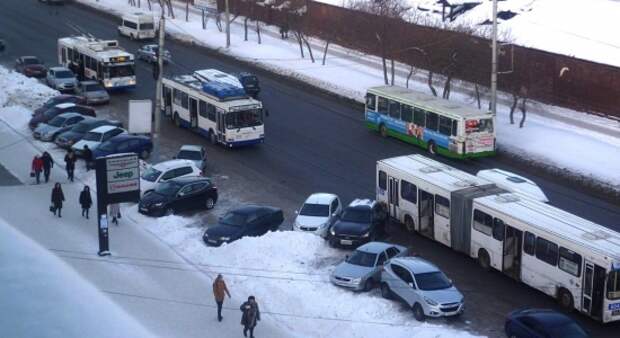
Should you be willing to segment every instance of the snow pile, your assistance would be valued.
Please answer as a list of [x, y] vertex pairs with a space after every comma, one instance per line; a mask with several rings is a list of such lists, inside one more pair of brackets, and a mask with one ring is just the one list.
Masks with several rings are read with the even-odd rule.
[[31, 109], [35, 109], [39, 107], [51, 97], [59, 95], [59, 92], [44, 85], [34, 78], [29, 78], [21, 74], [0, 66], [0, 88], [3, 88], [0, 92], [0, 107], [19, 106], [23, 106]]
[[332, 285], [329, 281], [329, 275], [335, 265], [342, 261], [347, 252], [330, 248], [322, 238], [311, 234], [289, 231], [272, 232], [260, 237], [250, 237], [217, 247], [206, 247], [201, 238], [204, 229], [198, 224], [196, 219], [171, 216], [154, 219], [137, 214], [136, 207], [126, 210], [129, 217], [138, 222], [206, 273], [214, 277], [219, 273], [223, 274], [234, 297], [243, 298], [254, 294], [261, 307], [264, 321], [274, 322], [283, 329], [290, 331], [290, 337], [327, 337], [346, 328], [348, 337], [375, 337], [386, 335], [393, 337], [474, 337], [470, 334], [430, 321], [426, 323], [417, 322], [410, 311], [398, 302], [383, 299], [378, 290], [367, 293], [356, 293]]
[[51, 338], [112, 337], [152, 337], [147, 331], [128, 314], [116, 305], [62, 261], [0, 219], [0, 296], [3, 311], [0, 317], [0, 337], [47, 337]]

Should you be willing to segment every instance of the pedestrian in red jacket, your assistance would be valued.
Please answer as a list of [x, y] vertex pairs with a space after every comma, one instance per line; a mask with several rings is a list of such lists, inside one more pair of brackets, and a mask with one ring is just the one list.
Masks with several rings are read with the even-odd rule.
[[35, 177], [36, 179], [36, 183], [39, 184], [40, 182], [40, 177], [41, 173], [43, 170], [44, 162], [40, 156], [36, 155], [35, 156], [32, 162], [31, 171], [31, 177]]

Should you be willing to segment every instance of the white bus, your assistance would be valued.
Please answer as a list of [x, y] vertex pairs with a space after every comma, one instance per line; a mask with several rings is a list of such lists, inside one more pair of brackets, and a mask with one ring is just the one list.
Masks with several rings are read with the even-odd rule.
[[164, 78], [162, 84], [162, 106], [164, 114], [170, 117], [178, 127], [190, 128], [207, 137], [214, 144], [218, 143], [230, 147], [258, 144], [264, 142], [264, 113], [262, 103], [247, 96], [244, 90], [224, 83], [214, 82], [205, 82], [191, 75], [183, 75], [170, 78]]
[[76, 73], [81, 80], [88, 79], [100, 81], [106, 89], [119, 89], [134, 88], [136, 85], [136, 78], [134, 70], [134, 56], [121, 48], [116, 40], [102, 40], [81, 36], [67, 37], [58, 39], [58, 58], [60, 64], [70, 69]]
[[495, 118], [491, 112], [485, 112], [481, 110], [405, 88], [396, 86], [379, 86], [368, 89], [366, 94], [365, 117], [367, 127], [372, 130], [378, 130], [383, 137], [391, 136], [406, 142], [414, 144], [426, 149], [433, 154], [438, 153], [445, 156], [459, 159], [490, 156], [494, 155], [496, 150], [495, 133]]
[[391, 217], [403, 223], [410, 231], [415, 231], [476, 259], [483, 268], [501, 271], [511, 277], [558, 299], [563, 306], [577, 309], [583, 313], [603, 322], [620, 320], [620, 234], [544, 203], [529, 196], [505, 190], [486, 180], [469, 174], [419, 155], [411, 155], [377, 161], [377, 200], [386, 203]]

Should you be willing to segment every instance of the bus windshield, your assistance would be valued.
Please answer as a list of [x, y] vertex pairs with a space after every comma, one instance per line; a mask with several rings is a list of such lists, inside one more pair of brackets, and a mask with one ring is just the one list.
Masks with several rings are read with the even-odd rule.
[[109, 66], [105, 68], [104, 73], [105, 78], [111, 78], [124, 77], [133, 76], [135, 75], [133, 66], [131, 65], [124, 65], [122, 66]]
[[261, 109], [252, 109], [236, 112], [226, 113], [226, 129], [236, 129], [248, 127], [252, 127], [262, 125], [262, 113]]
[[616, 271], [611, 271], [608, 276], [607, 285], [607, 298], [610, 300], [615, 300], [620, 299], [620, 271], [618, 270], [614, 270]]
[[467, 120], [466, 123], [466, 133], [468, 134], [477, 132], [484, 133], [493, 133], [493, 121], [492, 117], [487, 119], [473, 120]]

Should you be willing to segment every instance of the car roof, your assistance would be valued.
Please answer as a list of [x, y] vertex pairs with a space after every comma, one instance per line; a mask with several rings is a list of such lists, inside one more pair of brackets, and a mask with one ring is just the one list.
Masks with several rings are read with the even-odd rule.
[[104, 125], [93, 129], [91, 132], [102, 133], [104, 133], [114, 129], [116, 129], [119, 127], [108, 125]]
[[200, 176], [188, 176], [184, 177], [179, 177], [172, 179], [166, 182], [172, 182], [179, 183], [184, 185], [185, 184], [199, 182], [206, 182], [210, 183], [211, 181], [209, 178]]
[[534, 319], [540, 322], [544, 322], [546, 324], [554, 324], [559, 325], [574, 321], [571, 318], [562, 313], [549, 309], [523, 309], [525, 310], [518, 311], [515, 315], [522, 316], [526, 316]]
[[334, 194], [328, 193], [315, 193], [311, 195], [305, 200], [304, 204], [308, 203], [311, 204], [329, 204], [338, 197]]
[[386, 250], [387, 248], [396, 246], [398, 246], [393, 244], [382, 242], [378, 242], [374, 241], [376, 242], [370, 242], [363, 245], [357, 248], [356, 250], [369, 253], [373, 253], [375, 254], [380, 253]]
[[355, 199], [347, 206], [350, 208], [373, 208], [376, 203], [376, 201], [369, 199]]
[[153, 168], [158, 169], [156, 170], [162, 171], [171, 169], [183, 166], [190, 166], [195, 167], [194, 162], [190, 161], [191, 160], [179, 159], [172, 159], [174, 160], [169, 160], [158, 163], [153, 165]]
[[78, 113], [72, 112], [67, 112], [59, 115], [58, 116], [65, 118], [69, 118], [77, 116], [84, 116]]
[[438, 267], [426, 260], [419, 257], [399, 257], [391, 259], [393, 263], [397, 263], [408, 268], [410, 270], [415, 274], [432, 272], [436, 272], [440, 271]]
[[64, 109], [76, 106], [78, 106], [74, 103], [61, 103], [54, 106], [57, 108]]
[[235, 213], [244, 214], [250, 214], [255, 212], [259, 210], [266, 210], [270, 212], [274, 212], [281, 211], [281, 209], [273, 207], [268, 206], [252, 205], [246, 205], [234, 209], [228, 210]]
[[66, 67], [56, 66], [54, 67], [50, 67], [49, 70], [56, 71], [71, 71]]
[[21, 56], [21, 59], [38, 59], [36, 60], [40, 59], [36, 56], [29, 55], [27, 56]]
[[[145, 140], [149, 140], [149, 138], [145, 136], [136, 135], [126, 134], [120, 134], [110, 139], [107, 141], [120, 142], [125, 140], [134, 139]], [[117, 128], [119, 127], [115, 127], [113, 128]]]
[[204, 147], [199, 145], [182, 145], [179, 150], [188, 151], [203, 151], [204, 149]]

